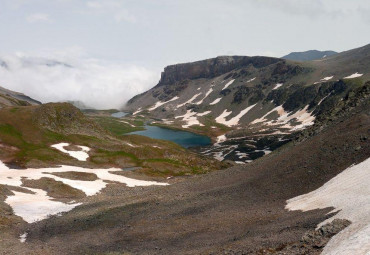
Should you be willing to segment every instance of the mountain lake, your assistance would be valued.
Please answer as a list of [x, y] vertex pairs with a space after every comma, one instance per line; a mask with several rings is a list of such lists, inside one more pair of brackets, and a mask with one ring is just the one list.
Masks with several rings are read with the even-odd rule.
[[132, 132], [128, 134], [133, 134], [145, 136], [156, 139], [167, 140], [176, 143], [185, 148], [201, 146], [206, 146], [211, 144], [211, 139], [207, 136], [196, 134], [191, 132], [175, 130], [155, 126], [145, 125], [146, 130]]

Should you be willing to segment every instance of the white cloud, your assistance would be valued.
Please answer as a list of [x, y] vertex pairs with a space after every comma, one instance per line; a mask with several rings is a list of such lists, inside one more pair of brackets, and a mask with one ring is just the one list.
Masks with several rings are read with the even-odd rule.
[[136, 21], [136, 17], [127, 11], [128, 10], [123, 9], [115, 13], [114, 17], [117, 22], [126, 21], [126, 22], [135, 23]]
[[313, 1], [303, 0], [269, 0], [259, 1], [249, 0], [245, 1], [253, 4], [262, 8], [266, 8], [280, 11], [286, 14], [312, 18], [313, 19], [320, 17], [342, 19], [343, 17], [354, 16], [358, 15], [363, 9], [368, 9], [369, 5], [369, 1], [357, 0], [317, 0]]
[[[155, 85], [159, 79], [159, 73], [152, 71], [140, 66], [109, 63], [100, 60], [88, 58], [74, 58], [66, 55], [61, 58], [43, 58], [27, 57], [23, 54], [10, 56], [0, 57], [0, 59], [5, 60], [10, 68], [6, 69], [0, 67], [0, 86], [13, 90], [21, 92], [43, 102], [54, 102], [70, 100], [78, 100], [83, 102], [87, 105], [99, 109], [118, 108], [123, 106], [126, 101], [137, 94], [145, 91]], [[68, 59], [68, 62], [63, 61]]]
[[40, 22], [50, 22], [51, 20], [48, 14], [42, 13], [35, 13], [33, 14], [32, 14], [28, 16], [27, 16], [26, 20], [31, 23]]
[[116, 22], [120, 22], [123, 21], [131, 23], [135, 23], [137, 20], [135, 16], [129, 11], [128, 11], [126, 7], [122, 1], [112, 0], [97, 0], [93, 1], [88, 1], [86, 4], [88, 8], [92, 11], [102, 14], [107, 14], [113, 17]]

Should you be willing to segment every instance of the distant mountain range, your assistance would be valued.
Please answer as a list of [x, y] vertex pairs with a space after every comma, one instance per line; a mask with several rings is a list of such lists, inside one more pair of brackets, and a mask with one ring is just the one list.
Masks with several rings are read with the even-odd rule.
[[[24, 66], [49, 66], [47, 67], [61, 66], [69, 68], [73, 68], [73, 66], [69, 64], [56, 60], [46, 58], [26, 57], [21, 57], [21, 64]], [[7, 61], [0, 59], [0, 68], [4, 68], [8, 69], [9, 67], [9, 63], [8, 65]]]
[[339, 52], [331, 51], [324, 51], [312, 50], [308, 50], [310, 51], [298, 52], [292, 52], [287, 55], [286, 55], [281, 58], [284, 59], [296, 61], [308, 61], [317, 60], [334, 55], [338, 53]]

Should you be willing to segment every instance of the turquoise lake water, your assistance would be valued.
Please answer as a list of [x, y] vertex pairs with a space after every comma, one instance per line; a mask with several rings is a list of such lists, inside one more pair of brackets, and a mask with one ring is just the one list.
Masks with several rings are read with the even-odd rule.
[[180, 131], [154, 126], [145, 125], [146, 130], [140, 131], [136, 131], [128, 134], [135, 134], [145, 136], [152, 138], [166, 140], [174, 142], [185, 148], [200, 146], [206, 146], [211, 144], [211, 140], [209, 137], [185, 131]]
[[113, 117], [120, 118], [125, 116], [129, 113], [121, 112], [117, 112], [110, 115]]

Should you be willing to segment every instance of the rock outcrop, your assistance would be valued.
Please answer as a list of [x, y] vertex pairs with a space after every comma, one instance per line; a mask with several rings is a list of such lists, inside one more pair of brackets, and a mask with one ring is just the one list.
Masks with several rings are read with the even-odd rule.
[[282, 61], [280, 59], [268, 57], [258, 57], [236, 56], [222, 56], [214, 58], [190, 63], [179, 64], [167, 66], [161, 74], [161, 78], [157, 86], [167, 85], [175, 83], [180, 81], [189, 79], [191, 80], [195, 79], [204, 78], [210, 79], [229, 72], [235, 69], [251, 66], [255, 68], [261, 68], [277, 62]]

